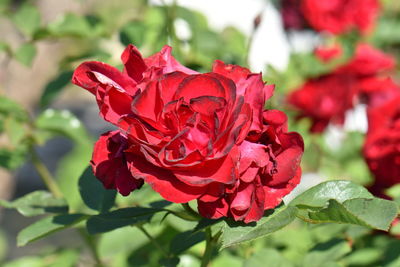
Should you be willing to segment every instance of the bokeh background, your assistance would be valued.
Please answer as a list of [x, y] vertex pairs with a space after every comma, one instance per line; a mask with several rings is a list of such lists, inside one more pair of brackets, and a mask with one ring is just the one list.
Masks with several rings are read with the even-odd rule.
[[[285, 201], [290, 201], [296, 194], [327, 179], [346, 179], [371, 187], [379, 177], [374, 176], [368, 166], [363, 153], [363, 147], [368, 130], [367, 103], [352, 97], [350, 106], [342, 110], [343, 121], [339, 123], [331, 122], [320, 133], [311, 133], [312, 116], [299, 116], [301, 109], [287, 99], [288, 95], [301, 88], [308, 81], [329, 74], [353, 59], [358, 43], [367, 43], [386, 54], [394, 61], [393, 66], [378, 73], [382, 78], [390, 78], [398, 91], [399, 65], [395, 63], [400, 58], [400, 2], [389, 0], [379, 1], [379, 12], [368, 33], [362, 34], [353, 29], [337, 35], [308, 26], [289, 27], [282, 16], [283, 2], [293, 2], [295, 7], [301, 1], [235, 0], [202, 1], [184, 0], [175, 1], [151, 0], [56, 0], [0, 0], [0, 94], [14, 101], [28, 111], [33, 119], [58, 110], [67, 123], [65, 127], [73, 127], [75, 118], [82, 122], [82, 138], [90, 144], [103, 132], [112, 128], [98, 117], [98, 108], [91, 94], [69, 83], [73, 70], [84, 60], [98, 60], [120, 67], [119, 56], [127, 44], [134, 43], [146, 57], [155, 53], [165, 44], [173, 46], [174, 56], [187, 67], [204, 72], [210, 71], [214, 59], [249, 67], [254, 72], [262, 72], [266, 82], [277, 84], [274, 99], [267, 103], [267, 107], [288, 111], [290, 121], [289, 128], [301, 132], [307, 145], [303, 163], [303, 181]], [[21, 216], [15, 210], [2, 208], [0, 222], [0, 259], [9, 266], [74, 266], [74, 259], [79, 258], [79, 266], [91, 266], [90, 258], [84, 250], [83, 256], [76, 252], [81, 248], [80, 237], [72, 231], [65, 231], [21, 248], [16, 248], [15, 237], [20, 230], [34, 221]], [[0, 199], [11, 200], [44, 186], [23, 151], [19, 151], [19, 139], [13, 142], [2, 135], [0, 139], [0, 159], [4, 168], [0, 170]], [[53, 174], [61, 180], [79, 175], [86, 166], [91, 154], [91, 146], [81, 145], [70, 138], [59, 136], [45, 139], [37, 152]], [[375, 239], [363, 236], [361, 231], [356, 237], [362, 236], [360, 247], [367, 248], [363, 255], [351, 258], [347, 250], [338, 258], [344, 266], [375, 266], [385, 263], [389, 266], [400, 266], [399, 251], [393, 250], [392, 246], [400, 247], [395, 230], [391, 236]], [[146, 244], [140, 233], [114, 233], [115, 237], [105, 237], [100, 246], [101, 252], [110, 258], [123, 251], [114, 266], [158, 266], [143, 260], [135, 262], [131, 251]], [[284, 234], [255, 245], [256, 248], [272, 247], [293, 261], [300, 258], [317, 243], [325, 241], [319, 228], [309, 235], [306, 228], [295, 229], [290, 234], [297, 232], [297, 237], [304, 240], [289, 248], [290, 238]], [[344, 54], [332, 63], [322, 62], [314, 52], [318, 47], [332, 47], [341, 46]], [[214, 265], [232, 264], [242, 267], [242, 258], [249, 258], [251, 251], [250, 246], [242, 252], [224, 252], [221, 260]], [[393, 172], [393, 183], [376, 193], [387, 198], [396, 198], [400, 195], [396, 185], [400, 180], [400, 172]], [[181, 261], [181, 266], [197, 266], [198, 260], [189, 254], [186, 260]], [[123, 235], [134, 238], [135, 242], [126, 240], [117, 249], [114, 239], [121, 240]], [[340, 227], [327, 228], [333, 236], [348, 230]], [[58, 256], [53, 255], [60, 247], [69, 247]], [[130, 250], [120, 247], [134, 242]], [[313, 102], [317, 108], [322, 96]], [[19, 132], [17, 127], [10, 129], [11, 133]], [[46, 265], [42, 259], [47, 257], [50, 264]], [[339, 103], [347, 100], [339, 96]], [[1, 127], [6, 133], [8, 127]]]

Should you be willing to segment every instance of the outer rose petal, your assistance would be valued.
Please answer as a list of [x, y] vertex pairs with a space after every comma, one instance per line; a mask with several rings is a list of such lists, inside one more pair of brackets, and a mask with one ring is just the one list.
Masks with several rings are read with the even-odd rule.
[[265, 194], [264, 210], [265, 209], [270, 209], [274, 208], [279, 205], [282, 201], [282, 198], [288, 194], [299, 184], [301, 177], [301, 168], [299, 167], [296, 172], [295, 176], [290, 180], [288, 182], [286, 185], [276, 187], [270, 186], [265, 186], [263, 187]]
[[105, 92], [103, 97], [97, 97], [101, 99], [98, 103], [101, 114], [105, 120], [117, 125], [121, 117], [127, 115], [131, 113], [131, 103], [133, 98], [129, 95], [125, 93], [120, 91], [113, 87], [111, 87]]
[[219, 218], [228, 216], [228, 214], [229, 206], [227, 202], [224, 198], [221, 198], [214, 202], [204, 202], [200, 200], [196, 201], [198, 202], [198, 210], [200, 214], [204, 217], [213, 219], [217, 219]]
[[149, 163], [142, 157], [129, 153], [127, 155], [128, 165], [131, 172], [134, 177], [139, 177], [143, 179], [157, 192], [164, 198], [169, 201], [177, 203], [185, 203], [190, 201], [199, 197], [207, 191], [207, 187], [200, 187], [190, 186], [184, 183], [179, 181], [173, 174], [173, 173], [165, 169], [160, 168]]
[[254, 199], [254, 200], [244, 219], [244, 222], [247, 223], [260, 220], [264, 214], [266, 197], [270, 197], [271, 196], [266, 196], [263, 187], [258, 180], [255, 184]]
[[129, 172], [124, 155], [122, 151], [126, 145], [126, 140], [117, 130], [112, 132], [107, 132], [100, 136], [99, 140], [95, 144], [91, 164], [95, 175], [103, 184], [107, 189], [117, 189], [119, 193], [125, 196], [128, 195], [132, 191], [139, 188], [143, 185], [143, 180], [134, 178]]
[[158, 75], [162, 75], [177, 71], [182, 72], [188, 74], [195, 74], [199, 73], [197, 72], [185, 67], [178, 62], [171, 54], [172, 48], [169, 46], [165, 45], [160, 52], [153, 55], [149, 57], [144, 59], [145, 64], [150, 67], [156, 68], [161, 70], [160, 74]]
[[122, 54], [121, 59], [125, 67], [124, 68], [124, 72], [138, 83], [142, 80], [143, 76], [143, 72], [147, 69], [147, 67], [143, 59], [141, 54], [136, 47], [130, 44], [126, 48]]
[[73, 74], [72, 81], [74, 84], [84, 88], [91, 92], [92, 94], [96, 94], [97, 87], [114, 87], [120, 91], [125, 92], [129, 95], [133, 96], [137, 92], [136, 82], [129, 77], [123, 74], [117, 69], [102, 62], [91, 61], [80, 64]]

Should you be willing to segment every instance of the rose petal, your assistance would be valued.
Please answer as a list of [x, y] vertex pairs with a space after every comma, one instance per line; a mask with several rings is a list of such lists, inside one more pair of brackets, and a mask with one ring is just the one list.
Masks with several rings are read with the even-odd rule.
[[132, 96], [137, 92], [136, 82], [127, 76], [122, 74], [119, 70], [102, 62], [90, 61], [80, 64], [73, 74], [72, 81], [74, 84], [84, 88], [91, 92], [92, 94], [96, 94], [97, 86], [103, 86], [104, 88], [108, 86], [114, 87], [118, 90], [125, 92], [131, 96]]

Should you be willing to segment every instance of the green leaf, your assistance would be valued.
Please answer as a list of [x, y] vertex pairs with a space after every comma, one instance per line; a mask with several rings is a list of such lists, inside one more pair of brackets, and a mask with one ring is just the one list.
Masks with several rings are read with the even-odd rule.
[[346, 266], [376, 266], [378, 265], [373, 263], [375, 263], [382, 259], [384, 253], [383, 249], [379, 247], [374, 247], [376, 248], [366, 248], [358, 249], [354, 251], [350, 254], [344, 258], [344, 263], [345, 261]]
[[334, 239], [325, 243], [319, 244], [312, 249], [305, 257], [303, 261], [303, 266], [312, 267], [325, 267], [327, 263], [332, 264], [350, 252], [351, 248], [348, 242], [343, 240], [338, 239]]
[[0, 14], [5, 13], [10, 7], [10, 1], [12, 0], [0, 0]]
[[29, 243], [42, 238], [50, 234], [67, 228], [72, 226], [77, 223], [87, 218], [87, 215], [77, 214], [68, 214], [64, 215], [60, 215], [48, 217], [42, 219], [38, 221], [27, 227], [20, 232], [17, 237], [17, 246], [24, 246]]
[[171, 242], [169, 251], [174, 255], [178, 255], [195, 245], [205, 240], [205, 235], [204, 231], [198, 232], [191, 230], [192, 231], [187, 231], [177, 234]]
[[28, 130], [24, 122], [19, 121], [12, 117], [8, 117], [4, 119], [3, 123], [4, 123], [3, 127], [5, 132], [7, 135], [10, 144], [12, 148], [15, 148], [23, 143], [23, 141], [26, 137], [28, 132]]
[[68, 208], [64, 199], [58, 199], [54, 198], [52, 194], [46, 191], [36, 191], [28, 194], [11, 202], [1, 200], [0, 205], [7, 208], [11, 208], [15, 209], [24, 216], [35, 216], [47, 213], [64, 213], [68, 211]]
[[238, 222], [227, 221], [225, 225], [222, 229], [222, 234], [221, 238], [222, 242], [222, 249], [227, 247], [256, 239], [262, 237], [278, 230], [282, 228], [290, 223], [296, 218], [297, 208], [289, 206], [283, 206], [272, 210], [268, 210], [266, 215], [257, 222], [246, 224]]
[[85, 204], [90, 208], [97, 211], [101, 212], [105, 212], [109, 210], [114, 204], [116, 194], [116, 190], [109, 190], [105, 189], [101, 182], [94, 176], [91, 167], [87, 167], [81, 176], [79, 180], [79, 191], [82, 198]]
[[396, 218], [398, 209], [396, 204], [392, 201], [377, 198], [371, 199], [357, 198], [347, 200], [341, 203], [333, 199], [329, 200], [329, 204], [328, 207], [314, 212], [309, 212], [309, 218], [315, 223], [333, 222], [340, 223], [345, 223], [359, 225], [381, 230], [387, 231], [392, 221]]
[[55, 21], [49, 24], [48, 29], [54, 36], [61, 37], [69, 36], [76, 37], [86, 37], [92, 34], [91, 30], [91, 26], [88, 20], [84, 17], [72, 13], [64, 14]]
[[73, 71], [65, 71], [63, 72], [62, 72], [54, 79], [47, 84], [42, 95], [40, 99], [40, 105], [41, 107], [45, 107], [47, 106], [59, 95], [63, 88], [71, 82], [72, 75]]
[[51, 255], [53, 260], [47, 267], [73, 267], [78, 265], [79, 258], [80, 254], [78, 250], [67, 249], [69, 250], [64, 250], [58, 253], [57, 254], [55, 258], [53, 257], [55, 256]]
[[86, 207], [81, 197], [78, 189], [77, 191], [79, 179], [84, 171], [87, 167], [91, 157], [92, 149], [92, 145], [84, 145], [76, 144], [72, 151], [63, 157], [59, 163], [57, 168], [56, 175], [57, 181], [64, 196], [67, 201], [70, 208], [70, 212], [82, 212], [87, 211], [83, 208]]
[[142, 46], [144, 42], [146, 30], [145, 25], [144, 23], [137, 21], [131, 21], [122, 27], [119, 37], [122, 44], [126, 46], [129, 44], [133, 44], [138, 47]]
[[[98, 245], [98, 251], [100, 255], [105, 258], [113, 257], [119, 253], [128, 253], [133, 251], [143, 246], [149, 242], [147, 237], [136, 227], [125, 227], [123, 228], [118, 228], [113, 231], [102, 234], [99, 236]], [[155, 234], [151, 231], [152, 235]]]
[[291, 262], [282, 256], [277, 250], [268, 248], [264, 248], [254, 254], [248, 259], [244, 262], [243, 267], [262, 267], [266, 266], [271, 267], [291, 267], [295, 265], [291, 263]]
[[28, 36], [32, 36], [35, 32], [35, 31], [39, 29], [40, 25], [40, 13], [37, 7], [31, 4], [26, 3], [21, 6], [14, 15], [12, 19], [15, 24], [21, 32]]
[[14, 58], [26, 66], [29, 67], [31, 66], [34, 59], [36, 55], [36, 47], [31, 43], [24, 43], [26, 44], [22, 44], [17, 50], [14, 55]]
[[21, 105], [14, 101], [10, 99], [3, 96], [0, 96], [0, 115], [7, 116], [11, 116], [18, 120], [23, 121], [28, 121], [28, 114], [24, 108]]
[[106, 232], [122, 227], [132, 225], [149, 221], [155, 213], [161, 211], [160, 209], [148, 208], [134, 207], [132, 208], [126, 208], [115, 210], [110, 212], [104, 213], [97, 215], [91, 216], [87, 222], [86, 226], [89, 233], [94, 234]]
[[178, 265], [180, 261], [180, 259], [176, 257], [172, 257], [174, 258], [164, 258], [159, 260], [159, 262], [160, 266], [165, 267], [174, 267], [178, 266]]
[[3, 51], [8, 54], [11, 54], [11, 49], [9, 45], [10, 44], [8, 44], [4, 42], [0, 42], [0, 52], [4, 52]]
[[51, 109], [47, 109], [36, 118], [35, 124], [36, 128], [40, 130], [44, 130], [51, 133], [55, 135], [63, 135], [71, 139], [79, 144], [86, 144], [91, 141], [91, 139], [88, 134], [82, 123], [72, 113], [67, 110], [62, 110], [62, 111]]
[[340, 203], [341, 203], [349, 199], [358, 198], [365, 198], [370, 199], [374, 196], [365, 188], [350, 181], [339, 181], [330, 181], [324, 182], [313, 187], [304, 192], [291, 201], [289, 205], [292, 206], [297, 206], [298, 208], [305, 207], [311, 208], [314, 207], [318, 208], [326, 206], [328, 200], [333, 199]]
[[28, 146], [23, 143], [14, 149], [2, 148], [0, 148], [0, 166], [9, 170], [13, 170], [17, 168], [23, 164], [26, 161], [27, 157], [28, 150]]

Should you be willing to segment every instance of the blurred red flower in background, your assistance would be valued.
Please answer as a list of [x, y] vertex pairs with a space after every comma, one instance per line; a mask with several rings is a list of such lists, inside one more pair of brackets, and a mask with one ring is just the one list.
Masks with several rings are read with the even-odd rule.
[[[344, 121], [346, 111], [352, 108], [355, 102], [366, 100], [368, 104], [386, 98], [398, 89], [394, 84], [387, 86], [391, 82], [379, 76], [384, 72], [393, 69], [395, 65], [394, 58], [366, 44], [359, 44], [352, 59], [348, 63], [339, 66], [330, 73], [309, 80], [303, 85], [288, 96], [288, 102], [297, 108], [300, 112], [300, 117], [309, 117], [312, 121], [311, 132], [322, 132], [330, 122], [341, 125]], [[326, 49], [318, 49], [316, 55], [323, 61], [334, 58], [341, 54], [336, 47], [332, 47], [333, 51]]]
[[364, 156], [371, 171], [375, 177], [374, 184], [369, 188], [373, 193], [379, 196], [384, 196], [384, 190], [396, 184], [400, 183], [400, 94], [397, 94], [397, 96], [387, 101], [380, 105], [368, 109], [368, 131], [363, 150]]
[[349, 31], [355, 29], [363, 33], [369, 32], [373, 26], [379, 12], [379, 0], [283, 0], [281, 3], [281, 13], [285, 28], [299, 30], [310, 27], [318, 31], [325, 31], [334, 34], [341, 34]]

